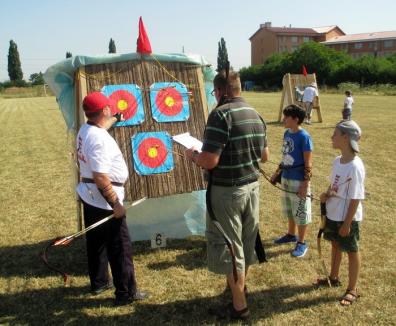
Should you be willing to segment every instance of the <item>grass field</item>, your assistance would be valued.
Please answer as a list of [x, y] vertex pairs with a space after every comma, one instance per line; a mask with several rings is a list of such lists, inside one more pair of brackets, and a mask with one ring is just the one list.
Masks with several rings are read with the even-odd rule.
[[[69, 157], [69, 137], [54, 97], [12, 99], [0, 98], [0, 181], [0, 325], [155, 325], [216, 324], [216, 320], [205, 313], [209, 305], [219, 302], [224, 285], [224, 278], [207, 272], [205, 261], [206, 252], [204, 239], [197, 237], [185, 240], [171, 240], [165, 250], [151, 250], [147, 242], [134, 243], [136, 273], [140, 287], [153, 292], [150, 300], [115, 309], [112, 304], [113, 295], [110, 291], [92, 298], [89, 294], [89, 281], [87, 276], [84, 239], [77, 240], [69, 247], [52, 250], [50, 257], [53, 264], [63, 268], [72, 275], [72, 284], [65, 288], [60, 277], [45, 268], [39, 259], [39, 254], [51, 238], [72, 233], [76, 230], [74, 199], [74, 191], [71, 187], [72, 167]], [[285, 231], [285, 222], [280, 216], [280, 192], [263, 179], [261, 193], [261, 231], [270, 259], [268, 263], [251, 267], [247, 283], [250, 293], [248, 300], [252, 315], [251, 324], [285, 325], [290, 324], [385, 325], [396, 324], [395, 219], [395, 200], [396, 176], [394, 171], [395, 155], [393, 132], [396, 119], [396, 97], [359, 95], [355, 98], [354, 119], [362, 126], [361, 155], [367, 170], [366, 188], [368, 195], [364, 205], [364, 218], [361, 235], [362, 269], [358, 286], [362, 297], [353, 305], [344, 309], [336, 301], [345, 288], [314, 290], [311, 284], [321, 272], [315, 245], [318, 225], [319, 206], [314, 204], [314, 220], [309, 235], [310, 250], [303, 259], [294, 259], [290, 255], [291, 246], [272, 246], [272, 240]], [[321, 95], [324, 121], [306, 127], [315, 140], [313, 190], [316, 195], [326, 188], [332, 160], [338, 153], [331, 148], [330, 138], [335, 124], [341, 117], [342, 95]], [[283, 128], [275, 122], [279, 111], [280, 93], [246, 93], [247, 100], [258, 109], [268, 123], [268, 134], [272, 162], [279, 162]], [[342, 280], [347, 283], [346, 256], [341, 271]], [[321, 242], [328, 266], [329, 244]], [[269, 173], [275, 170], [275, 164], [267, 163], [264, 169]]]

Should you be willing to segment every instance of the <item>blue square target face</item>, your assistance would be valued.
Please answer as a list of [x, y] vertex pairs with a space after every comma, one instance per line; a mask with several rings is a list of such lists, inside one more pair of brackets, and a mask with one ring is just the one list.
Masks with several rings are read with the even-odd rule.
[[144, 110], [142, 100], [142, 93], [138, 85], [132, 84], [123, 84], [121, 85], [107, 85], [102, 88], [101, 92], [108, 97], [111, 101], [111, 110], [113, 115], [118, 113], [122, 114], [125, 121], [118, 122], [113, 126], [117, 127], [135, 125], [141, 124], [144, 120]]
[[144, 132], [142, 133], [138, 133], [131, 138], [132, 151], [134, 168], [137, 174], [143, 175], [147, 175], [170, 172], [174, 168], [174, 164], [172, 152], [172, 140], [170, 136], [167, 132]]
[[188, 90], [184, 84], [172, 82], [172, 83], [159, 82], [151, 85], [150, 88], [150, 99], [153, 119], [159, 122], [167, 122], [186, 121], [189, 117], [189, 109]]

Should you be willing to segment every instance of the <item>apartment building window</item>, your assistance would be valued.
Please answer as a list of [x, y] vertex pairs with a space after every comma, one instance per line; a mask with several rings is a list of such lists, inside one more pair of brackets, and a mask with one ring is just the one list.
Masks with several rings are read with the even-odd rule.
[[306, 43], [304, 42], [309, 42], [311, 38], [306, 36], [303, 37], [303, 42]]
[[384, 43], [384, 48], [392, 48], [394, 44], [394, 41], [392, 40], [385, 40]]
[[355, 43], [354, 45], [354, 49], [362, 49], [363, 47], [363, 43]]
[[292, 53], [293, 52], [297, 50], [298, 48], [298, 46], [297, 45], [293, 45], [291, 48]]
[[296, 36], [292, 36], [291, 39], [292, 44], [293, 43], [297, 43], [298, 41], [298, 37]]
[[282, 53], [283, 52], [287, 52], [287, 46], [280, 46], [279, 48], [279, 52]]

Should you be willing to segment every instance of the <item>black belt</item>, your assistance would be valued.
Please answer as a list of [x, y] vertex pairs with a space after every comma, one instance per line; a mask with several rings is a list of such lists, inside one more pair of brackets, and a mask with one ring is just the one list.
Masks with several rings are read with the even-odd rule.
[[213, 186], [230, 187], [237, 187], [246, 185], [258, 181], [258, 179], [254, 179], [256, 180], [248, 180], [237, 182], [232, 183], [234, 184], [228, 184], [216, 183], [214, 180], [212, 183]]
[[[81, 180], [82, 183], [92, 183], [96, 184], [95, 183], [94, 179], [82, 177]], [[125, 185], [123, 183], [111, 181], [111, 184], [115, 186], [122, 187]]]

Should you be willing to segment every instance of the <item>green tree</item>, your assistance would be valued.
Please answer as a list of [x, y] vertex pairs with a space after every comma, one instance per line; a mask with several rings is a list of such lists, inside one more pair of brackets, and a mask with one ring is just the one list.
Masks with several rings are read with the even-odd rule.
[[10, 43], [8, 57], [8, 72], [10, 80], [10, 81], [14, 82], [21, 81], [23, 78], [23, 74], [22, 72], [20, 59], [17, 47], [17, 44], [12, 40], [10, 40]]
[[66, 58], [68, 58], [72, 57], [72, 53], [70, 52], [66, 52]]
[[116, 48], [115, 41], [111, 38], [109, 42], [109, 53], [116, 53]]
[[226, 46], [226, 43], [224, 39], [225, 38], [221, 38], [220, 42], [218, 42], [218, 49], [217, 66], [217, 70], [218, 72], [226, 68], [228, 60], [228, 54]]
[[41, 71], [38, 73], [34, 73], [30, 75], [29, 80], [30, 81], [32, 85], [43, 85], [45, 83], [43, 75]]

